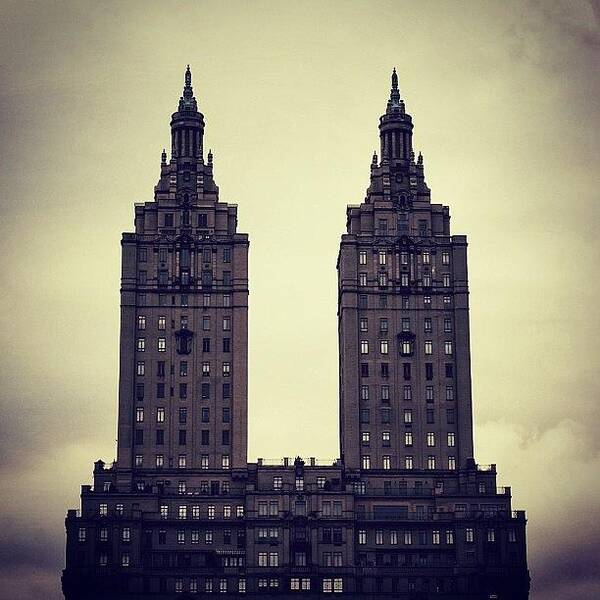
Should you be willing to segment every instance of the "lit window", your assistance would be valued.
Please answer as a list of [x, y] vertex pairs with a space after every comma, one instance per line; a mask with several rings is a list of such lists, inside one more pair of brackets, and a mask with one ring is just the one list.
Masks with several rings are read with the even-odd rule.
[[408, 273], [401, 273], [401, 278], [400, 285], [403, 287], [408, 287], [409, 285], [409, 277]]
[[433, 530], [432, 535], [432, 541], [433, 545], [439, 545], [440, 543], [440, 531], [438, 530]]
[[380, 345], [380, 350], [381, 354], [388, 354], [388, 348], [389, 348], [387, 340], [381, 340]]
[[409, 424], [412, 423], [412, 410], [410, 409], [405, 409], [404, 412], [404, 422], [405, 424]]
[[230, 331], [231, 329], [231, 317], [225, 316], [227, 317], [223, 317], [222, 325], [223, 329], [223, 331]]
[[362, 469], [368, 470], [369, 468], [370, 470], [370, 456], [368, 455], [363, 455], [362, 458]]
[[230, 467], [230, 459], [229, 455], [222, 455], [221, 465], [222, 469], [229, 469]]
[[386, 287], [388, 282], [387, 279], [387, 273], [380, 273], [378, 276], [378, 285], [381, 287]]
[[390, 445], [390, 432], [388, 431], [383, 431], [382, 434], [382, 446], [385, 447], [389, 447]]
[[145, 365], [144, 361], [138, 361], [137, 364], [137, 376], [144, 376], [145, 374]]
[[361, 318], [360, 321], [360, 330], [361, 332], [365, 332], [368, 331], [368, 319], [366, 318]]
[[361, 545], [366, 545], [367, 541], [367, 534], [366, 530], [359, 530], [358, 533], [358, 544]]
[[139, 315], [138, 318], [138, 328], [139, 330], [143, 330], [146, 329], [146, 316], [142, 315]]
[[161, 352], [165, 352], [166, 350], [166, 338], [158, 338], [158, 351]]
[[452, 341], [445, 341], [444, 346], [446, 356], [447, 355], [452, 355], [453, 353], [452, 345]]
[[182, 520], [187, 519], [187, 506], [185, 505], [180, 505], [178, 508], [178, 518]]
[[222, 365], [222, 373], [224, 377], [226, 377], [230, 375], [230, 363], [228, 362], [223, 362]]
[[165, 330], [166, 328], [166, 316], [162, 316], [162, 315], [158, 317], [158, 330]]
[[409, 470], [413, 469], [413, 457], [412, 455], [408, 455], [406, 456], [405, 457], [405, 469]]
[[273, 479], [273, 489], [276, 490], [281, 490], [282, 488], [282, 477], [280, 476], [275, 476]]
[[490, 542], [495, 542], [495, 530], [493, 529], [488, 529], [487, 532], [487, 541]]
[[386, 265], [387, 254], [385, 250], [380, 250], [378, 253], [379, 266], [380, 265]]
[[367, 286], [367, 273], [362, 272], [360, 273], [359, 274], [359, 285], [362, 286]]
[[405, 432], [404, 437], [404, 443], [406, 447], [409, 447], [413, 445], [413, 436], [412, 432]]
[[363, 250], [359, 251], [359, 264], [364, 265], [368, 264], [367, 263], [367, 252]]
[[362, 432], [361, 436], [361, 440], [363, 445], [369, 445], [370, 443], [370, 432]]
[[145, 350], [145, 338], [138, 338], [137, 341], [137, 351], [140, 352], [144, 352]]
[[447, 446], [450, 447], [454, 447], [455, 445], [455, 434], [454, 432], [451, 432], [447, 433]]
[[129, 567], [130, 565], [130, 557], [129, 553], [123, 553], [121, 557], [121, 566], [124, 567]]
[[86, 540], [86, 530], [84, 527], [80, 527], [78, 530], [78, 541], [81, 542], [85, 542]]
[[144, 408], [142, 407], [137, 407], [136, 410], [136, 422], [143, 422], [144, 420]]
[[205, 470], [208, 469], [209, 469], [209, 456], [205, 454], [202, 454], [201, 457], [201, 469]]
[[474, 541], [474, 530], [471, 528], [466, 528], [465, 533], [465, 541], [469, 543], [473, 543]]
[[433, 432], [429, 432], [428, 434], [427, 432], [427, 446], [430, 447], [434, 447], [435, 445], [435, 435]]
[[363, 354], [365, 355], [369, 353], [369, 342], [366, 340], [362, 340], [361, 343], [361, 354]]
[[433, 342], [428, 340], [429, 341], [425, 341], [425, 347], [424, 345], [426, 355], [431, 355], [433, 352]]
[[382, 545], [384, 542], [384, 538], [383, 531], [381, 530], [376, 530], [375, 537], [375, 541], [376, 545]]
[[178, 456], [178, 468], [185, 468], [186, 466], [186, 455], [181, 454], [181, 455]]
[[450, 275], [448, 274], [443, 274], [443, 286], [446, 287], [450, 287]]
[[449, 265], [450, 263], [450, 256], [449, 252], [444, 251], [443, 253], [442, 251], [442, 264], [445, 265]]
[[424, 296], [423, 298], [423, 302], [426, 308], [430, 308], [431, 306], [431, 296]]
[[427, 468], [431, 470], [435, 469], [436, 467], [436, 463], [435, 456], [431, 455], [429, 455], [427, 459]]
[[430, 274], [423, 274], [423, 276], [422, 283], [424, 287], [430, 287], [431, 285], [431, 278]]
[[384, 455], [382, 458], [382, 469], [387, 470], [391, 469], [391, 457], [388, 455]]
[[508, 541], [512, 543], [516, 542], [516, 531], [513, 529], [509, 529], [508, 532]]
[[412, 400], [412, 389], [410, 385], [405, 385], [403, 389], [404, 389], [404, 396], [403, 394], [404, 400]]
[[446, 530], [446, 544], [450, 545], [454, 544], [454, 532], [451, 530]]
[[429, 265], [430, 263], [430, 254], [428, 251], [424, 251], [422, 255], [422, 261], [424, 265]]
[[444, 332], [448, 333], [452, 332], [452, 322], [451, 318], [447, 317], [445, 317], [444, 320]]
[[123, 542], [130, 542], [131, 540], [131, 529], [128, 527], [123, 527], [121, 534], [122, 532], [121, 538]]
[[164, 455], [160, 454], [157, 454], [155, 458], [155, 466], [159, 468], [164, 466]]
[[401, 263], [403, 265], [408, 265], [408, 253], [404, 252], [403, 251], [400, 255]]
[[412, 545], [412, 532], [410, 531], [405, 531], [404, 534], [404, 544], [407, 545]]
[[156, 420], [159, 424], [165, 421], [165, 408], [161, 407], [160, 406], [157, 410]]

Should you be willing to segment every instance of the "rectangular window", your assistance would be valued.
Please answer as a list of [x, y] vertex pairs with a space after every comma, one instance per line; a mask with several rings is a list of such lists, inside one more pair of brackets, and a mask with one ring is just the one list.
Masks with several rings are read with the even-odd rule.
[[369, 353], [369, 342], [366, 340], [362, 340], [361, 343], [361, 354], [365, 355]]
[[404, 385], [403, 390], [403, 399], [407, 401], [413, 400], [412, 399], [412, 389], [410, 385]]
[[362, 272], [360, 273], [359, 274], [359, 286], [363, 286], [361, 287], [367, 286], [367, 273]]
[[445, 341], [444, 346], [445, 354], [447, 355], [451, 355], [453, 354], [452, 341]]
[[383, 265], [382, 266], [386, 265], [387, 258], [387, 254], [385, 250], [379, 250], [378, 255], [378, 257], [379, 265]]
[[166, 338], [161, 338], [158, 338], [158, 351], [161, 352], [165, 352], [166, 350]]
[[412, 432], [405, 432], [404, 437], [404, 443], [405, 447], [411, 447], [413, 444], [413, 436]]
[[231, 317], [227, 316], [226, 315], [223, 319], [222, 323], [223, 331], [230, 331], [231, 329]]
[[388, 354], [388, 348], [389, 350], [388, 341], [386, 340], [381, 340], [380, 343], [380, 353], [383, 354]]
[[364, 318], [360, 318], [360, 330], [361, 332], [365, 332], [368, 331], [368, 319], [363, 317]]
[[442, 265], [449, 265], [450, 263], [450, 256], [449, 252], [445, 251], [443, 252], [442, 253]]
[[433, 352], [433, 342], [430, 340], [426, 340], [424, 346], [424, 350], [426, 355], [431, 355]]
[[138, 338], [137, 341], [137, 351], [140, 352], [145, 352], [145, 338]]
[[405, 409], [403, 415], [404, 413], [404, 423], [407, 424], [412, 424], [412, 410], [410, 409]]
[[359, 251], [359, 264], [362, 265], [366, 265], [367, 263], [367, 252], [363, 250]]
[[453, 432], [448, 432], [447, 435], [447, 446], [450, 447], [454, 447], [455, 445], [455, 433]]

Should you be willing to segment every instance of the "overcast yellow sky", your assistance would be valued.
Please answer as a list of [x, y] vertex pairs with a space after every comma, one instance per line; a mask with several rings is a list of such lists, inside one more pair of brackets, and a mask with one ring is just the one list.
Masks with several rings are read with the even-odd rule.
[[433, 201], [450, 205], [453, 233], [469, 235], [476, 459], [482, 463], [497, 462], [501, 484], [513, 485], [516, 508], [528, 509], [532, 600], [564, 600], [600, 597], [598, 508], [600, 459], [598, 431], [598, 283], [600, 35], [596, 0], [535, 2], [0, 2], [0, 177], [2, 276], [1, 310], [2, 496], [0, 598], [13, 600], [58, 599], [65, 509], [77, 505], [78, 485], [89, 481], [93, 459], [113, 460], [116, 419], [120, 234], [132, 229], [134, 202], [150, 200], [159, 174], [160, 150], [169, 143], [169, 120], [181, 92], [185, 64], [192, 66], [195, 93], [207, 121], [205, 141], [215, 154], [215, 174], [223, 201], [239, 203], [239, 229], [250, 234], [250, 459], [300, 455], [333, 458], [338, 455], [337, 400], [336, 256], [347, 204], [361, 202], [368, 182], [370, 157], [378, 146], [377, 123], [386, 103], [392, 66], [398, 69], [401, 93], [415, 122], [415, 148], [422, 151]]

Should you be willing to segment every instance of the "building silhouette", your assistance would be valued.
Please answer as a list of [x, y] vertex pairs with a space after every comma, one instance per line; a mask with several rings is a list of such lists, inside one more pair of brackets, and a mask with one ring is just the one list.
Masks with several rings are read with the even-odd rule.
[[171, 121], [171, 157], [162, 152], [161, 170], [153, 201], [135, 205], [135, 232], [122, 234], [122, 255], [118, 458], [109, 468], [102, 460], [94, 463], [93, 486], [82, 485], [80, 510], [68, 510], [66, 566], [62, 580], [66, 599], [192, 599], [202, 595], [288, 598], [334, 596], [354, 598], [522, 600], [528, 598], [524, 511], [512, 511], [510, 488], [497, 488], [495, 465], [478, 466], [473, 457], [466, 236], [450, 234], [450, 214], [447, 206], [431, 203], [421, 155], [415, 160], [412, 145], [412, 121], [400, 97], [395, 70], [386, 112], [380, 119], [381, 159], [373, 155], [370, 184], [363, 204], [347, 207], [347, 233], [342, 236], [339, 255], [340, 458], [331, 464], [299, 457], [274, 464], [247, 461], [247, 391], [248, 235], [237, 232], [237, 206], [219, 201], [210, 151], [204, 161], [204, 121], [193, 94], [188, 66], [183, 93]]

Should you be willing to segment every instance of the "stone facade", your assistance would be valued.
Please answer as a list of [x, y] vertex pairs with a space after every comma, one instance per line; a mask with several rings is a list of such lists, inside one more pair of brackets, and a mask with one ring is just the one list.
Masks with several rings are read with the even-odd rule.
[[280, 464], [247, 463], [247, 360], [248, 236], [236, 231], [236, 206], [220, 202], [212, 174], [212, 154], [203, 159], [204, 120], [193, 95], [188, 68], [183, 95], [171, 120], [172, 141], [170, 162], [164, 152], [154, 201], [135, 206], [135, 232], [122, 235], [121, 348], [117, 460], [109, 468], [101, 461], [95, 462], [93, 486], [82, 486], [81, 509], [68, 511], [66, 565], [62, 584], [66, 599], [178, 599], [208, 595], [261, 598], [270, 594], [282, 598], [336, 596], [355, 598], [525, 600], [528, 596], [524, 511], [512, 511], [510, 488], [497, 488], [495, 465], [481, 467], [473, 460], [466, 237], [450, 234], [448, 207], [431, 203], [420, 156], [415, 162], [412, 146], [412, 122], [399, 95], [395, 71], [386, 113], [380, 118], [381, 160], [373, 156], [370, 185], [363, 205], [348, 207], [348, 233], [343, 235], [339, 254], [340, 428], [341, 459], [326, 465], [314, 459], [283, 459]]

